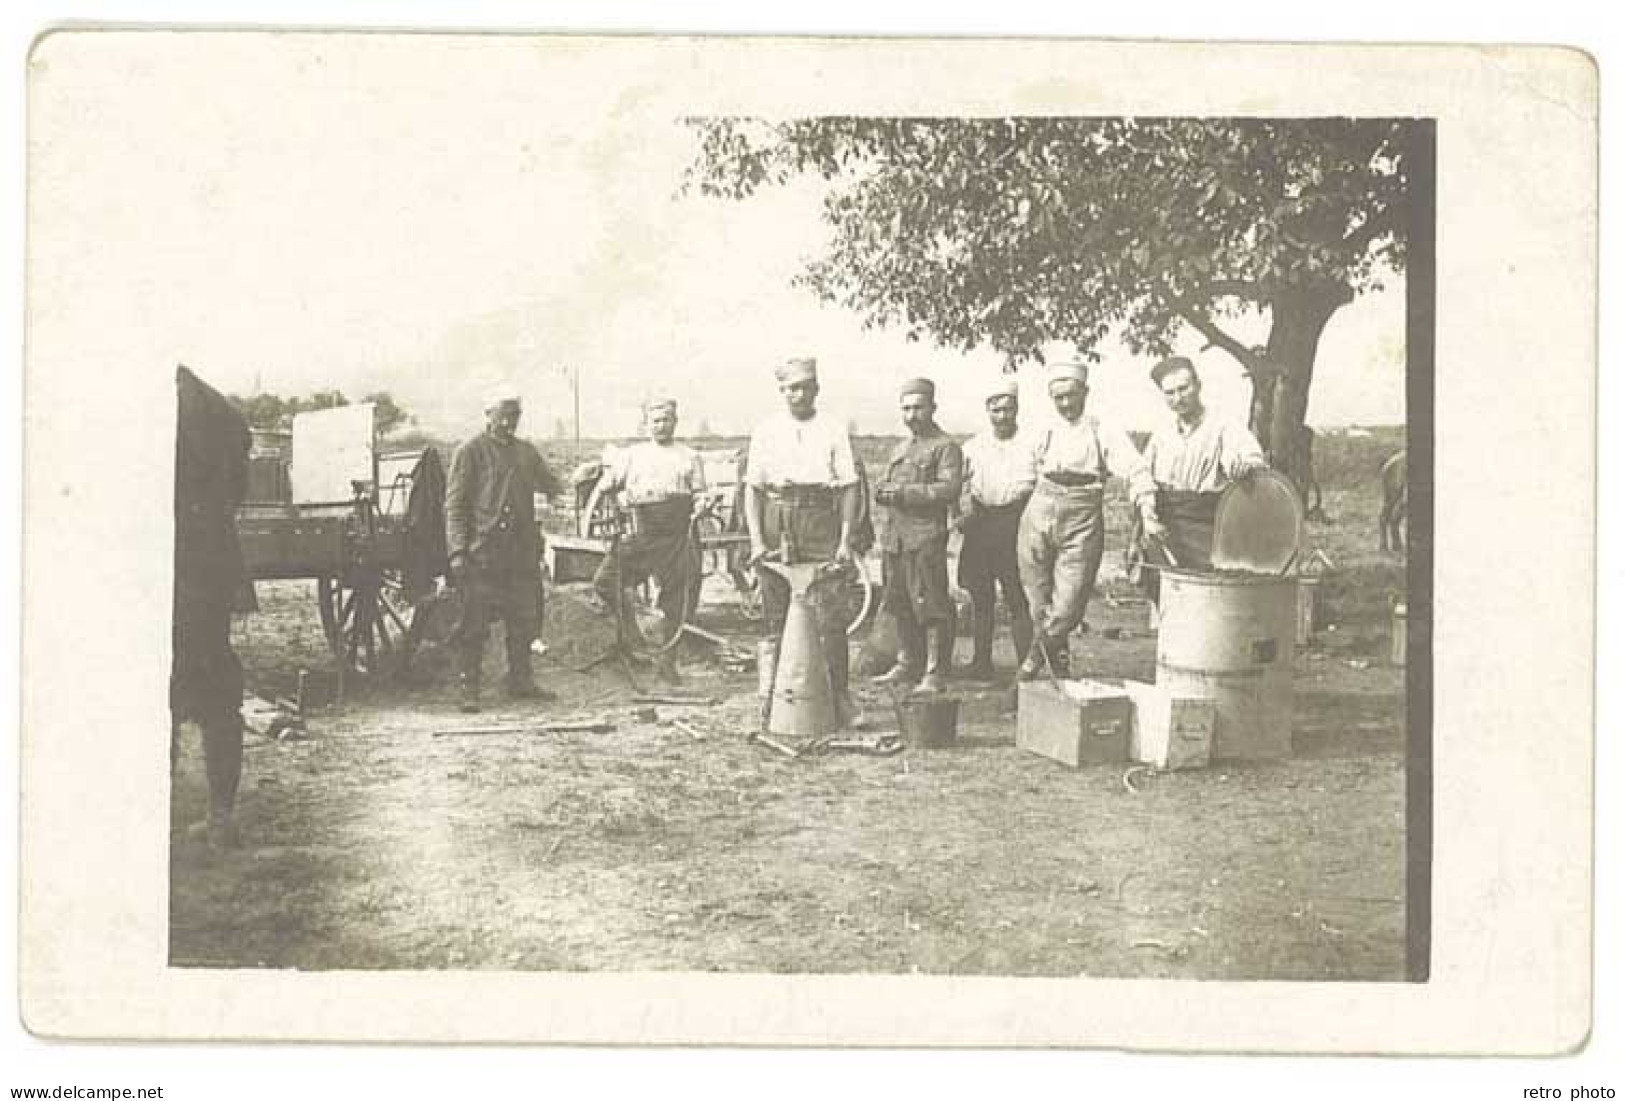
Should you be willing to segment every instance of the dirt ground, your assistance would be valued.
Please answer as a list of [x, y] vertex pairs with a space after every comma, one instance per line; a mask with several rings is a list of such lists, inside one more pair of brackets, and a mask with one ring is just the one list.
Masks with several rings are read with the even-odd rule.
[[[272, 741], [249, 734], [240, 807], [243, 847], [216, 854], [187, 837], [205, 802], [199, 747], [188, 744], [174, 778], [170, 956], [176, 965], [213, 967], [718, 971], [1387, 980], [1404, 978], [1405, 670], [1389, 664], [1389, 597], [1403, 586], [1403, 559], [1375, 552], [1375, 500], [1369, 489], [1327, 495], [1332, 523], [1309, 527], [1309, 545], [1326, 550], [1341, 570], [1325, 587], [1328, 620], [1313, 646], [1299, 653], [1292, 757], [1125, 779], [1126, 764], [1071, 769], [1014, 747], [1014, 692], [1008, 684], [955, 685], [966, 702], [957, 745], [884, 757], [835, 754], [793, 761], [745, 740], [756, 721], [755, 674], [726, 672], [701, 643], [685, 653], [686, 690], [717, 696], [716, 706], [659, 707], [659, 722], [636, 720], [625, 680], [609, 669], [576, 674], [545, 658], [537, 670], [562, 701], [521, 710], [495, 698], [479, 724], [604, 713], [614, 732], [435, 737], [435, 731], [473, 725], [456, 711], [443, 660], [430, 653], [414, 686], [354, 679], [344, 706], [313, 712], [308, 740]], [[242, 622], [236, 636], [252, 690], [285, 693], [296, 669], [329, 670], [310, 584], [260, 584], [261, 613]], [[1145, 605], [1109, 568], [1073, 661], [1096, 675], [1153, 679], [1155, 644]], [[725, 603], [706, 603], [700, 623], [751, 645], [751, 628]], [[879, 727], [896, 729], [885, 699], [867, 688], [859, 694]], [[500, 646], [491, 647], [486, 668], [500, 670]]]

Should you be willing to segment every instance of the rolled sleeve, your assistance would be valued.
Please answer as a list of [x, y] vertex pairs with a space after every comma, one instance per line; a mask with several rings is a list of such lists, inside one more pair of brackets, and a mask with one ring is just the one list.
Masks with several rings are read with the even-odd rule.
[[770, 446], [765, 427], [758, 427], [752, 434], [747, 452], [744, 477], [745, 484], [755, 488], [763, 488], [767, 485], [766, 472], [767, 463], [765, 453]]
[[1133, 444], [1125, 431], [1115, 428], [1102, 428], [1100, 434], [1107, 468], [1110, 473], [1124, 479], [1128, 488], [1128, 495], [1137, 507], [1143, 507], [1146, 502], [1155, 500], [1156, 488], [1147, 459]]
[[1225, 426], [1221, 431], [1221, 471], [1226, 478], [1233, 480], [1240, 476], [1244, 468], [1261, 466], [1266, 462], [1261, 445], [1249, 430], [1238, 424]]
[[843, 430], [837, 429], [832, 431], [831, 454], [831, 465], [832, 485], [838, 489], [856, 485], [858, 480], [853, 448], [849, 434]]

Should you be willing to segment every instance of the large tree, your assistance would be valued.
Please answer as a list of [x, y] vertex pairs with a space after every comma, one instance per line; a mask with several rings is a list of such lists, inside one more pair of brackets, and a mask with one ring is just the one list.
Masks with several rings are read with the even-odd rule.
[[[1102, 339], [1115, 332], [1136, 352], [1165, 355], [1186, 326], [1238, 359], [1253, 382], [1252, 426], [1278, 466], [1306, 487], [1311, 475], [1304, 421], [1319, 339], [1334, 312], [1405, 264], [1410, 123], [1392, 120], [1089, 119], [1071, 118], [926, 119], [838, 117], [778, 122], [733, 117], [693, 120], [700, 144], [687, 184], [708, 195], [737, 199], [807, 174], [828, 180], [823, 215], [833, 231], [828, 249], [798, 278], [818, 296], [857, 310], [868, 326], [892, 326], [956, 349], [992, 346], [1012, 364], [1043, 359], [1044, 346], [1062, 341], [1092, 360]], [[1262, 348], [1239, 339], [1233, 322], [1252, 311], [1268, 316], [1270, 337]]]

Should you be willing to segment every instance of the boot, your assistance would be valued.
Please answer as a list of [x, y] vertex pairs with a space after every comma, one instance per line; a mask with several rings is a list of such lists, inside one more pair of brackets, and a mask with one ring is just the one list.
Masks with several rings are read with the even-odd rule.
[[677, 665], [675, 649], [660, 652], [654, 658], [654, 668], [657, 678], [666, 684], [675, 686], [684, 683]]
[[1034, 634], [1034, 627], [1030, 616], [1024, 613], [1020, 615], [1012, 615], [1012, 637], [1017, 655], [1025, 656], [1031, 651]]
[[922, 663], [921, 655], [924, 645], [919, 626], [915, 622], [898, 617], [897, 628], [899, 640], [896, 663], [889, 672], [872, 678], [872, 683], [878, 686], [903, 688], [912, 687], [919, 678]]
[[1040, 637], [1036, 638], [1018, 672], [1018, 680], [1029, 681], [1053, 674], [1056, 679], [1066, 679], [1069, 675], [1069, 655], [1065, 639], [1057, 640]]
[[527, 639], [521, 644], [509, 645], [508, 650], [508, 662], [505, 689], [507, 695], [514, 700], [550, 701], [557, 698], [554, 694], [535, 685], [531, 668], [529, 644]]
[[[984, 604], [977, 604], [974, 609], [973, 642], [974, 646], [972, 663], [965, 669], [965, 674], [969, 679], [982, 680], [992, 679], [995, 675], [992, 660], [992, 649], [994, 629], [994, 619], [991, 606]], [[1022, 651], [1018, 644], [1018, 652]]]
[[1068, 643], [1066, 637], [1058, 639], [1047, 639], [1042, 643], [1049, 656], [1048, 667], [1056, 679], [1067, 679], [1070, 675], [1070, 663]]
[[481, 710], [480, 693], [480, 675], [476, 672], [463, 672], [458, 679], [458, 710], [464, 713], [476, 713]]
[[944, 682], [951, 668], [955, 635], [953, 625], [951, 621], [931, 624], [927, 630], [929, 653], [927, 668], [915, 691], [919, 694], [940, 694], [945, 688]]

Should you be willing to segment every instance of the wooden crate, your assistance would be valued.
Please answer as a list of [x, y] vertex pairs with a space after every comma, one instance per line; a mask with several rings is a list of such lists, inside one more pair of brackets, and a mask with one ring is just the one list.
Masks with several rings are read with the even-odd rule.
[[1034, 681], [1020, 683], [1018, 693], [1017, 746], [1075, 768], [1088, 764], [1119, 763], [1129, 760], [1131, 721], [1131, 702], [1121, 686], [1092, 680]]
[[1210, 763], [1217, 712], [1216, 704], [1211, 700], [1179, 697], [1156, 685], [1126, 680], [1123, 686], [1132, 703], [1130, 754], [1134, 760], [1166, 770], [1206, 767]]

